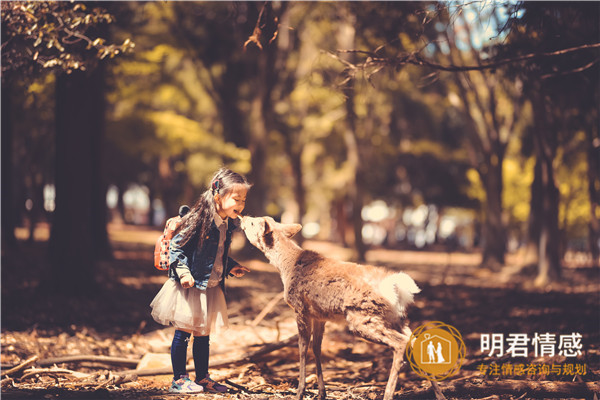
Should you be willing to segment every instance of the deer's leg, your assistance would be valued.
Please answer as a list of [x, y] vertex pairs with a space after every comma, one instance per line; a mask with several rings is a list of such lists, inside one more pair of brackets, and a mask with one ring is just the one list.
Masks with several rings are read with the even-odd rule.
[[384, 396], [383, 400], [392, 400], [397, 384], [399, 372], [402, 365], [403, 357], [403, 351], [398, 350], [394, 350], [392, 366], [386, 387]]
[[324, 330], [325, 322], [321, 321], [313, 320], [313, 352], [315, 356], [316, 367], [318, 380], [318, 384], [319, 394], [318, 398], [321, 400], [325, 400], [326, 396], [325, 388], [322, 370], [321, 359], [321, 349]]
[[306, 384], [306, 360], [311, 334], [312, 323], [310, 319], [297, 314], [297, 323], [299, 335], [298, 341], [299, 349], [299, 381], [296, 399], [299, 400], [303, 398]]
[[401, 333], [389, 326], [383, 318], [379, 317], [374, 317], [367, 313], [354, 312], [347, 315], [350, 330], [357, 335], [368, 341], [387, 345], [394, 350], [393, 361], [383, 400], [392, 400], [396, 387], [399, 373], [404, 356], [404, 352], [410, 338], [411, 331], [406, 326]]

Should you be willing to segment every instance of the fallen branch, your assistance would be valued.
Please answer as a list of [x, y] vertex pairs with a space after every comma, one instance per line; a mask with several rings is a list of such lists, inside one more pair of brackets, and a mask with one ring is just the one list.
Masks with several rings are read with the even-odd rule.
[[[298, 335], [296, 334], [282, 341], [274, 343], [267, 344], [254, 351], [246, 353], [239, 357], [233, 358], [212, 362], [208, 365], [212, 368], [216, 368], [229, 365], [241, 363], [250, 362], [261, 356], [272, 352], [296, 343], [298, 339]], [[122, 374], [131, 373], [141, 376], [164, 375], [171, 374], [173, 369], [169, 367], [167, 368], [159, 368], [123, 371]], [[192, 371], [195, 369], [193, 364], [191, 364], [186, 367], [186, 371]]]
[[226, 384], [231, 386], [243, 392], [251, 394], [253, 393], [255, 393], [244, 386], [235, 383], [228, 379], [226, 379], [225, 382]]
[[0, 387], [4, 388], [6, 386], [13, 385], [14, 387], [14, 379], [9, 377], [7, 378], [5, 378], [0, 381]]
[[2, 376], [9, 376], [16, 373], [21, 371], [35, 363], [38, 360], [39, 356], [35, 355], [18, 365], [2, 373]]
[[[479, 71], [489, 69], [495, 69], [502, 66], [541, 58], [545, 58], [559, 56], [584, 50], [596, 49], [600, 48], [600, 43], [591, 43], [582, 45], [575, 47], [563, 49], [551, 52], [537, 53], [531, 53], [510, 58], [505, 58], [493, 59], [488, 62], [475, 65], [444, 65], [429, 61], [419, 55], [418, 52], [407, 53], [394, 57], [382, 57], [375, 51], [351, 50], [337, 50], [337, 53], [345, 53], [366, 55], [367, 59], [363, 64], [351, 64], [341, 58], [338, 59], [352, 69], [355, 69], [378, 66], [379, 67], [399, 67], [405, 64], [409, 64], [429, 67], [438, 70], [454, 72]], [[591, 65], [596, 64], [596, 60], [591, 63]], [[336, 55], [330, 53], [335, 59]]]
[[73, 356], [64, 356], [51, 358], [40, 360], [37, 364], [42, 367], [65, 363], [86, 362], [97, 362], [106, 364], [126, 366], [135, 366], [139, 363], [139, 359], [135, 360], [127, 358], [119, 357], [104, 356], [94, 355], [75, 355]]
[[443, 394], [440, 387], [437, 382], [432, 380], [431, 382], [430, 380], [431, 386], [432, 390], [433, 389], [436, 399], [437, 400], [447, 400], [445, 396]]
[[135, 382], [138, 378], [137, 374], [131, 373], [124, 373], [126, 374], [120, 373], [122, 374], [114, 375], [110, 374], [108, 379], [107, 379], [102, 383], [95, 387], [94, 390], [98, 390], [109, 385], [119, 385], [123, 383], [131, 382]]
[[32, 369], [25, 371], [23, 375], [19, 380], [23, 381], [33, 376], [50, 375], [71, 375], [76, 378], [80, 379], [89, 377], [91, 375], [81, 372], [58, 368], [32, 368]]
[[[573, 382], [551, 381], [533, 381], [513, 380], [491, 381], [475, 380], [471, 382], [442, 382], [440, 385], [443, 395], [464, 398], [467, 396], [474, 397], [481, 397], [495, 395], [510, 394], [515, 395], [526, 393], [527, 398], [540, 399], [562, 397], [584, 397], [588, 398], [595, 394], [600, 393], [600, 383], [596, 382]], [[434, 395], [433, 386], [428, 388], [404, 393], [401, 396], [402, 399], [421, 399], [428, 395]]]

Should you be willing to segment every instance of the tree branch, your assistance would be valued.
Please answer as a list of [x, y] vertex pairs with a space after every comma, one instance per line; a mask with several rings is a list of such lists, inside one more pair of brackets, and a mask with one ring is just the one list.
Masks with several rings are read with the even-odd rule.
[[550, 52], [540, 53], [531, 53], [523, 55], [517, 57], [500, 59], [476, 65], [445, 65], [429, 61], [420, 56], [417, 52], [404, 54], [396, 57], [380, 57], [375, 52], [360, 50], [338, 50], [337, 53], [346, 53], [361, 54], [367, 56], [367, 60], [362, 64], [355, 65], [364, 68], [378, 66], [398, 67], [407, 64], [430, 67], [434, 69], [453, 72], [461, 72], [494, 69], [504, 65], [532, 60], [538, 58], [559, 56], [585, 50], [600, 48], [600, 43], [593, 43]]
[[580, 67], [572, 70], [555, 73], [547, 74], [543, 75], [540, 77], [542, 80], [547, 79], [552, 77], [563, 76], [575, 73], [581, 72], [592, 67], [592, 66], [596, 64], [600, 61], [600, 57], [591, 62]]

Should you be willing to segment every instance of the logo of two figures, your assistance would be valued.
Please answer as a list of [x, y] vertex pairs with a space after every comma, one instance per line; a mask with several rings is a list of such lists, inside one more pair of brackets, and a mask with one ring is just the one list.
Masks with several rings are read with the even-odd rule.
[[[427, 342], [426, 351], [428, 357], [427, 361], [422, 358], [421, 362], [425, 364], [446, 364], [450, 362], [449, 358], [450, 358], [451, 343], [445, 339], [437, 335], [432, 336], [427, 333], [424, 335], [425, 339], [421, 344], [423, 347]], [[446, 353], [449, 357], [445, 358], [443, 353]], [[425, 351], [420, 354], [424, 355]], [[434, 343], [434, 339], [438, 339]]]

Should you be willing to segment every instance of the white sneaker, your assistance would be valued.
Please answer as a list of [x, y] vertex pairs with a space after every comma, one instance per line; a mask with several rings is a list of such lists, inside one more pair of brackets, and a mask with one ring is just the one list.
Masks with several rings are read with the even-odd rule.
[[182, 375], [179, 380], [173, 380], [172, 384], [169, 390], [170, 393], [179, 393], [183, 394], [198, 393], [203, 392], [203, 387], [197, 384], [190, 379], [188, 375]]

